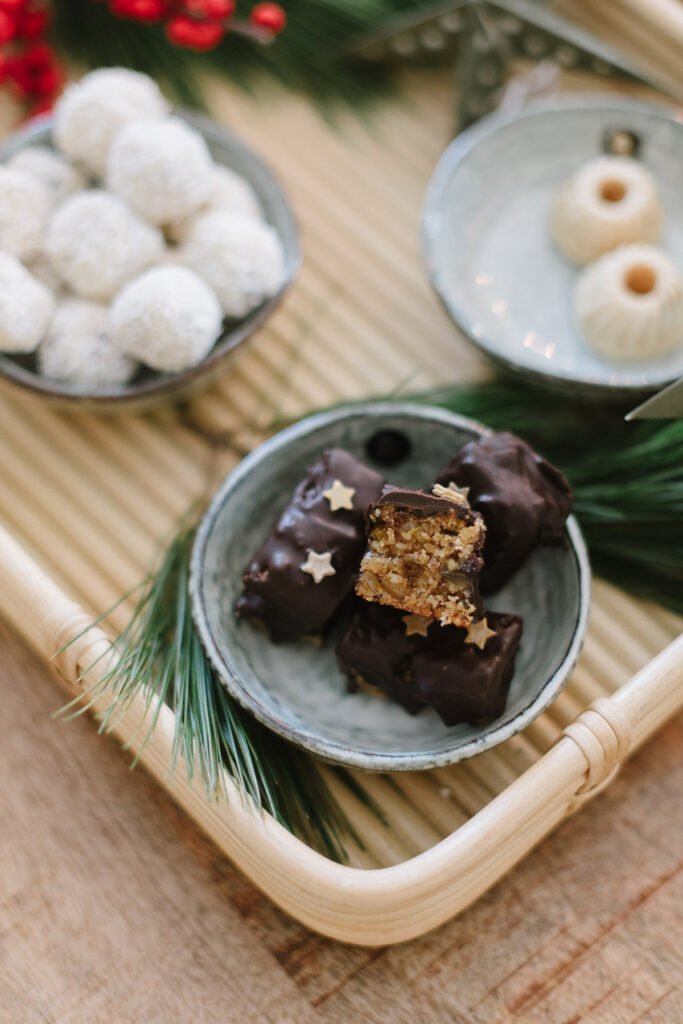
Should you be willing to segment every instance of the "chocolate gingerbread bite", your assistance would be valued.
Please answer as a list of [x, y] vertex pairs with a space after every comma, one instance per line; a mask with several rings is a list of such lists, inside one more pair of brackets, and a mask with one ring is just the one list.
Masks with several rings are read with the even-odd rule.
[[485, 529], [482, 517], [472, 510], [462, 494], [447, 487], [436, 486], [433, 493], [386, 486], [378, 500], [368, 508], [367, 521], [368, 549], [363, 559], [355, 593], [366, 600], [387, 605], [430, 619], [438, 619], [442, 625], [467, 626], [481, 616], [481, 606], [477, 586], [477, 577], [482, 565], [481, 551], [484, 543]]
[[522, 619], [516, 615], [491, 612], [487, 613], [485, 630], [489, 633], [483, 643], [473, 641], [472, 631], [451, 626], [441, 627], [432, 620], [424, 620], [424, 630], [414, 630], [414, 617], [388, 607], [360, 601], [355, 603], [352, 620], [337, 646], [338, 662], [354, 686], [361, 683], [378, 688], [413, 715], [430, 705], [447, 726], [496, 718], [504, 712], [522, 630]]
[[565, 523], [571, 508], [572, 495], [568, 482], [562, 474], [520, 438], [508, 432], [499, 432], [465, 445], [438, 477], [438, 482], [445, 486], [453, 483], [466, 492], [470, 505], [483, 515], [486, 525], [486, 539], [483, 552], [484, 566], [479, 579], [483, 594], [494, 593], [508, 581], [535, 548], [539, 545], [557, 543], [563, 538]]
[[352, 588], [365, 545], [364, 524], [366, 508], [380, 496], [384, 480], [380, 475], [364, 465], [343, 449], [326, 450], [297, 487], [270, 535], [253, 557], [243, 575], [244, 590], [234, 608], [239, 616], [260, 621], [267, 629], [273, 641], [295, 640], [307, 635], [321, 632]]

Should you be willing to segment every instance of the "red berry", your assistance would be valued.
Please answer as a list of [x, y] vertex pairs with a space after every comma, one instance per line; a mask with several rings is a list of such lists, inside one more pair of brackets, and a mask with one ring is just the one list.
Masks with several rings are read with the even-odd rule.
[[133, 19], [147, 23], [158, 22], [168, 15], [168, 5], [166, 0], [109, 0], [109, 6], [112, 12], [116, 15]]
[[15, 17], [16, 17], [27, 7], [27, 0], [0, 0], [0, 10]]
[[236, 6], [235, 0], [186, 0], [183, 4], [183, 8], [186, 13], [198, 18], [213, 20], [220, 20], [229, 18], [234, 14]]
[[50, 13], [47, 8], [39, 8], [32, 11], [28, 11], [22, 15], [19, 21], [19, 34], [23, 39], [30, 40], [36, 40], [45, 35], [50, 21]]
[[278, 34], [285, 28], [287, 21], [286, 14], [284, 10], [279, 4], [270, 2], [257, 3], [250, 13], [250, 22], [255, 26], [265, 30], [273, 34]]
[[166, 25], [166, 33], [170, 41], [175, 45], [201, 51], [205, 51], [213, 49], [221, 42], [225, 34], [225, 30], [222, 24], [216, 21], [206, 21], [200, 22], [184, 15], [178, 15], [169, 19]]
[[17, 34], [18, 25], [15, 19], [5, 11], [0, 8], [0, 45], [10, 42]]

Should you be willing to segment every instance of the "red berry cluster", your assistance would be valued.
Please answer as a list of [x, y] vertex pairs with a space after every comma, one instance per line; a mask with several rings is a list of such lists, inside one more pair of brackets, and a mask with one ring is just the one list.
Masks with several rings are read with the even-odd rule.
[[227, 32], [236, 32], [254, 37], [263, 42], [269, 41], [282, 31], [286, 24], [286, 13], [278, 3], [268, 2], [258, 2], [251, 10], [248, 21], [242, 21], [235, 17], [236, 0], [107, 0], [110, 9], [116, 16], [129, 18], [146, 23], [164, 23], [167, 38], [177, 46], [202, 51], [214, 49], [223, 39]]
[[50, 109], [63, 84], [63, 73], [53, 49], [45, 40], [50, 21], [50, 11], [44, 0], [0, 0], [0, 82], [8, 83], [19, 98], [28, 106], [29, 117]]

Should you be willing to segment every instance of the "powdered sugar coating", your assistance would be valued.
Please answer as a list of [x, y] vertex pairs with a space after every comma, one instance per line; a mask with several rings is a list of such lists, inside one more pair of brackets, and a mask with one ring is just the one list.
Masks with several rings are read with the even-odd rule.
[[54, 137], [57, 147], [68, 157], [82, 166], [93, 175], [101, 178], [105, 174], [110, 147], [114, 139], [124, 126], [135, 121], [150, 121], [166, 116], [170, 108], [155, 82], [146, 75], [120, 67], [97, 69], [66, 89], [55, 108]]
[[123, 285], [159, 257], [163, 251], [163, 240], [160, 233], [140, 220], [119, 198], [100, 190], [89, 190], [77, 194], [58, 207], [50, 219], [45, 240], [45, 251], [64, 282], [79, 296], [102, 301], [112, 298]]
[[29, 353], [34, 351], [45, 335], [54, 309], [54, 299], [50, 291], [31, 274], [14, 255], [0, 251], [0, 351], [15, 353]]
[[170, 118], [149, 124], [131, 123], [118, 134], [112, 145], [108, 163], [107, 186], [121, 197], [143, 218], [153, 225], [161, 226], [190, 215], [200, 208], [209, 198], [213, 165], [208, 148], [201, 135], [178, 119]]
[[217, 339], [221, 330], [222, 316], [219, 302], [207, 284], [187, 267], [163, 266], [148, 270], [126, 286], [117, 297], [111, 308], [109, 323], [113, 339], [123, 351], [154, 369], [169, 372], [177, 372], [197, 364], [207, 355]]
[[201, 207], [198, 213], [167, 225], [165, 233], [170, 241], [180, 244], [186, 241], [196, 218], [208, 212], [222, 210], [226, 212], [240, 214], [260, 219], [262, 218], [262, 210], [256, 194], [249, 182], [231, 168], [224, 166], [216, 166], [211, 173], [211, 184], [208, 202]]
[[50, 206], [50, 199], [48, 191], [43, 184], [21, 171], [0, 165], [0, 249], [11, 253], [22, 260], [30, 260], [37, 255], [40, 249]]
[[90, 390], [127, 383], [135, 373], [136, 363], [122, 352], [113, 342], [107, 328], [109, 311], [107, 306], [79, 299], [68, 299], [59, 305], [51, 321], [47, 335], [39, 347], [37, 357], [39, 371], [46, 377], [67, 382], [86, 390]]
[[20, 171], [41, 183], [48, 191], [51, 206], [56, 206], [71, 194], [85, 188], [86, 180], [82, 173], [58, 153], [46, 146], [26, 146], [16, 152], [7, 162], [7, 167]]
[[270, 225], [248, 216], [217, 211], [199, 216], [193, 224], [182, 252], [184, 261], [206, 280], [216, 294], [227, 316], [242, 317], [280, 289], [284, 280], [284, 255], [279, 237]]

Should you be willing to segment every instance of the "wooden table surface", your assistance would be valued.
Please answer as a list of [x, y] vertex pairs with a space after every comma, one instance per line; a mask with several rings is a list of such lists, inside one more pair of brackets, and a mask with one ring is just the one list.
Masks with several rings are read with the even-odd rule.
[[0, 627], [0, 978], [1, 1024], [160, 1024], [374, 1022], [433, 1024], [517, 1021], [559, 1024], [677, 1024], [683, 1020], [683, 806], [683, 721], [675, 720], [631, 762], [607, 793], [565, 825], [473, 908], [435, 933], [403, 946], [374, 950], [346, 947], [315, 935], [286, 917], [225, 860], [142, 771], [129, 773], [129, 758], [86, 717], [67, 723], [50, 717], [65, 699], [48, 672], [4, 627]]

